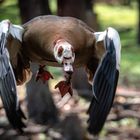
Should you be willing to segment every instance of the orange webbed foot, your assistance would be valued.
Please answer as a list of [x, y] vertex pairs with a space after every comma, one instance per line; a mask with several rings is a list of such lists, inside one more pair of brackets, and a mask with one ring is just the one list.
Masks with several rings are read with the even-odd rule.
[[62, 97], [68, 93], [72, 96], [73, 95], [72, 86], [71, 88], [71, 83], [70, 83], [66, 81], [61, 81], [55, 86], [55, 90], [57, 88], [59, 88], [60, 93]]

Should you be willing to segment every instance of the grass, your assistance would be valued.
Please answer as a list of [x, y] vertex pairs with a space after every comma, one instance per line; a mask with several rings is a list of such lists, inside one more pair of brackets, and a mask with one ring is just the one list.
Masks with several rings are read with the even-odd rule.
[[[107, 5], [102, 3], [98, 4], [95, 5], [95, 10], [98, 16], [98, 20], [100, 25], [100, 29], [98, 30], [104, 30], [108, 27], [111, 26], [115, 28], [119, 31], [122, 45], [122, 53], [120, 81], [121, 84], [124, 84], [125, 79], [135, 86], [140, 76], [140, 54], [139, 56], [140, 48], [140, 44], [139, 46], [136, 42], [137, 28], [137, 21], [138, 23], [137, 16], [138, 18], [137, 6], [135, 2], [134, 3], [131, 8], [126, 6], [114, 5], [115, 6]], [[0, 6], [0, 20], [7, 19], [11, 19], [12, 23], [19, 24], [20, 22], [19, 14], [19, 10], [17, 7], [17, 0], [7, 0], [1, 5]], [[56, 11], [56, 0], [50, 0], [50, 5], [53, 12], [54, 14]], [[55, 69], [51, 68], [52, 69], [54, 74], [59, 75], [59, 74], [58, 70], [53, 70]]]

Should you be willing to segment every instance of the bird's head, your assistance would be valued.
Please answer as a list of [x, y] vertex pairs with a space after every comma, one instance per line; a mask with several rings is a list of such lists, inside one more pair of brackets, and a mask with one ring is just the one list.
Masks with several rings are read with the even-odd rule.
[[58, 63], [63, 65], [64, 71], [68, 73], [74, 72], [73, 71], [73, 69], [72, 64], [73, 64], [75, 59], [75, 55], [73, 47], [71, 44], [64, 40], [57, 40], [54, 47], [54, 56]]

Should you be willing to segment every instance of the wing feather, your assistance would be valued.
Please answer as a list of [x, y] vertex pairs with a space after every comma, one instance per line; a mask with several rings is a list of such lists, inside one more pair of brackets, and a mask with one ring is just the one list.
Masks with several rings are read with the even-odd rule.
[[[93, 98], [90, 105], [88, 110], [89, 118], [88, 122], [89, 126], [88, 128], [89, 132], [96, 135], [97, 134], [101, 131], [103, 127], [108, 114], [112, 106], [114, 98], [118, 80], [119, 74], [120, 53], [120, 44], [113, 40], [119, 39], [118, 40], [119, 43], [120, 41], [117, 33], [114, 29], [110, 28], [109, 29], [109, 30], [104, 38], [105, 42], [105, 47], [106, 51], [98, 67], [94, 77], [93, 92], [93, 93], [96, 97], [98, 101], [98, 102]], [[100, 38], [99, 35], [100, 34], [97, 34], [100, 40], [104, 39], [103, 38], [103, 34]], [[110, 34], [110, 32], [111, 34], [113, 29], [113, 33], [111, 37]], [[104, 33], [103, 33], [104, 35], [106, 34]], [[117, 37], [117, 38], [114, 37], [118, 36]]]
[[[25, 125], [22, 119], [24, 118], [25, 120], [25, 117], [19, 105], [18, 99], [17, 95], [16, 82], [14, 74], [10, 61], [9, 53], [7, 48], [6, 46], [7, 42], [7, 38], [9, 34], [13, 35], [13, 37], [19, 39], [21, 42], [22, 37], [23, 29], [18, 26], [14, 26], [7, 20], [5, 20], [0, 23], [0, 67], [0, 93], [1, 97], [5, 110], [7, 116], [9, 121], [14, 128], [20, 130], [18, 131], [22, 132], [22, 128], [26, 126]], [[12, 28], [13, 27], [15, 28]]]

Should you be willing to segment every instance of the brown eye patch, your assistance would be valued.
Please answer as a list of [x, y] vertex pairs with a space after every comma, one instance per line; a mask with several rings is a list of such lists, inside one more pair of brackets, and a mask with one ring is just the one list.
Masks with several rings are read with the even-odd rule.
[[62, 55], [63, 49], [61, 45], [58, 50], [58, 56], [61, 57]]

